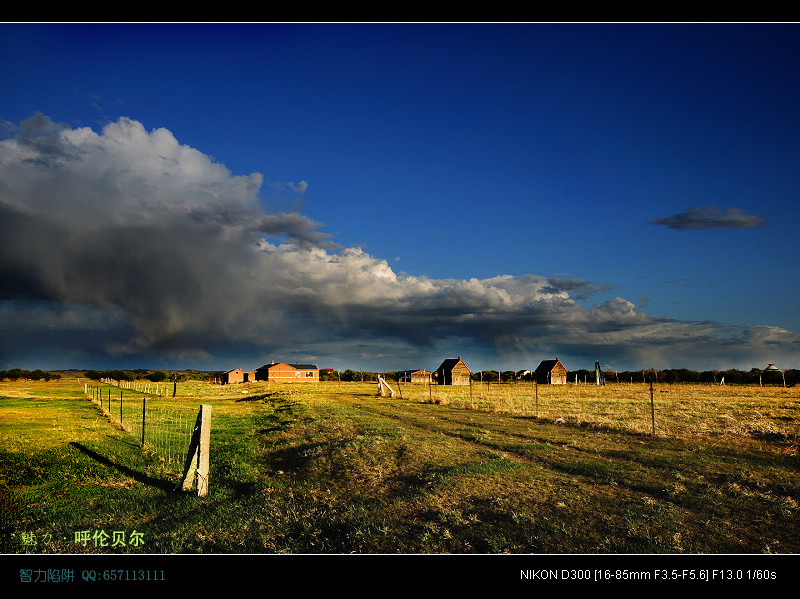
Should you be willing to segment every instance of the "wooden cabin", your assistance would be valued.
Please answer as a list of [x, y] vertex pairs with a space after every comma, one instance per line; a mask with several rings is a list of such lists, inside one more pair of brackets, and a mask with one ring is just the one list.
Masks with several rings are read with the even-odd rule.
[[461, 357], [454, 359], [447, 359], [440, 365], [435, 374], [437, 384], [442, 385], [469, 385], [471, 372], [466, 364]]
[[534, 372], [535, 378], [538, 384], [566, 384], [568, 371], [558, 358], [551, 360], [545, 360], [541, 362]]

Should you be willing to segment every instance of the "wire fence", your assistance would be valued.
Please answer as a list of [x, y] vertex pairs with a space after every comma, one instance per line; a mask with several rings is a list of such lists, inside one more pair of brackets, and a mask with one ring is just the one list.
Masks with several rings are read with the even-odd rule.
[[468, 409], [499, 412], [588, 427], [600, 427], [628, 432], [656, 434], [665, 436], [704, 435], [740, 435], [752, 438], [787, 443], [796, 447], [800, 438], [800, 388], [704, 385], [696, 384], [673, 384], [616, 383], [599, 386], [588, 384], [545, 385], [532, 382], [508, 383], [475, 383], [459, 386], [448, 386], [391, 382], [399, 397]]
[[169, 474], [180, 475], [184, 467], [197, 418], [197, 407], [180, 407], [163, 405], [163, 398], [156, 395], [143, 395], [141, 390], [131, 387], [116, 387], [111, 383], [103, 384], [84, 383], [84, 392], [110, 420], [132, 434], [141, 444], [144, 451], [157, 459], [161, 470]]

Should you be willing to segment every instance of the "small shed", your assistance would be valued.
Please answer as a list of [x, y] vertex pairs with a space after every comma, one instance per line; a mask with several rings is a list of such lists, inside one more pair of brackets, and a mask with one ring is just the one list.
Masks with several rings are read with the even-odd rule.
[[432, 382], [432, 372], [428, 371], [424, 369], [421, 369], [413, 371], [409, 374], [409, 379], [411, 383], [427, 383]]
[[542, 384], [566, 384], [568, 371], [558, 358], [551, 360], [543, 360], [536, 369], [534, 374], [537, 383]]
[[417, 369], [413, 370], [408, 370], [398, 371], [396, 374], [399, 382], [412, 383], [427, 383], [432, 382], [433, 373], [425, 369]]
[[222, 378], [222, 384], [230, 384], [243, 383], [245, 374], [241, 368], [237, 368], [223, 373]]
[[443, 385], [469, 385], [471, 372], [469, 368], [461, 357], [454, 359], [445, 359], [436, 371], [436, 379], [438, 384]]

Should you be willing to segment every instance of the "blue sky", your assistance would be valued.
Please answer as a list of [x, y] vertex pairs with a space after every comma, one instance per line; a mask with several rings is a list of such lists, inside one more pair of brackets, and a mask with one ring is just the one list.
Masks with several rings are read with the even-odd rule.
[[617, 369], [800, 367], [800, 278], [797, 242], [800, 135], [800, 35], [795, 24], [586, 24], [0, 24], [0, 213], [0, 367], [84, 368], [135, 367], [255, 368], [270, 360], [313, 361], [324, 367], [381, 370], [436, 367], [446, 357], [463, 356], [473, 369], [522, 369], [559, 356], [569, 369], [592, 368], [596, 359]]

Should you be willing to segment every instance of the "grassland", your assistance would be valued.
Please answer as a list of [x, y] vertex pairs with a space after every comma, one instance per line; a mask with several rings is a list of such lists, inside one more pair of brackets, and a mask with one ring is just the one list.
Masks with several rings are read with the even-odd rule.
[[[213, 406], [210, 490], [205, 498], [174, 490], [179, 477], [157, 454], [142, 450], [135, 422], [141, 407], [133, 391], [127, 392], [122, 426], [114, 404], [101, 408], [84, 394], [83, 382], [67, 378], [57, 381], [0, 383], [0, 519], [3, 553], [360, 554], [748, 554], [800, 552], [799, 475], [800, 391], [779, 387], [655, 386], [653, 396], [644, 384], [537, 386], [526, 384], [444, 388], [394, 383], [395, 397], [376, 397], [376, 385], [355, 383], [216, 385], [194, 381], [180, 384], [176, 398], [149, 396], [147, 407], [193, 411], [200, 403]], [[115, 400], [120, 393], [117, 387], [100, 386], [99, 395]]]

